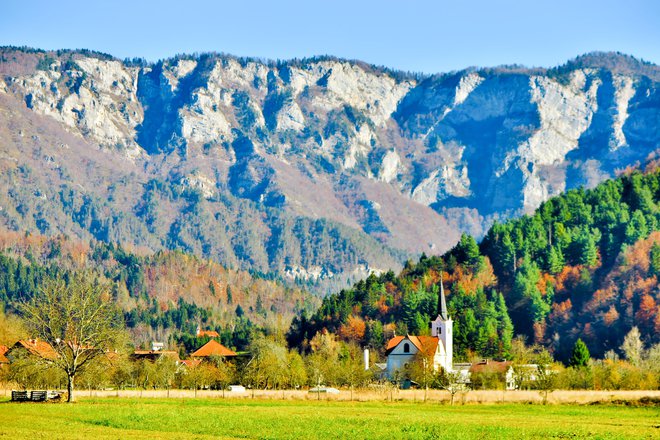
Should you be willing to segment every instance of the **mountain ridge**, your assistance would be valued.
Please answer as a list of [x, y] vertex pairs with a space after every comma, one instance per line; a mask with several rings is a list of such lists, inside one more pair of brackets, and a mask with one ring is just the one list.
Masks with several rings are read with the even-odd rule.
[[[618, 54], [587, 54], [554, 69], [510, 67], [472, 69], [434, 75], [412, 74], [332, 57], [270, 62], [215, 54], [184, 55], [146, 64], [138, 59], [127, 63], [88, 51], [30, 51], [2, 48], [0, 52], [0, 94], [5, 122], [3, 149], [14, 152], [4, 159], [6, 169], [18, 170], [13, 183], [5, 176], [2, 221], [44, 233], [65, 232], [80, 236], [132, 243], [153, 249], [176, 248], [219, 259], [225, 265], [313, 280], [333, 278], [334, 287], [375, 270], [397, 269], [403, 260], [421, 252], [440, 253], [452, 246], [464, 230], [479, 236], [493, 220], [530, 211], [552, 195], [578, 185], [594, 185], [659, 148], [657, 66]], [[72, 145], [97, 165], [82, 173], [75, 157], [55, 145]], [[39, 204], [39, 194], [57, 203], [49, 221], [30, 208]], [[80, 199], [72, 210], [64, 206], [62, 191]], [[18, 135], [36, 126], [29, 139]], [[587, 63], [601, 63], [605, 68], [593, 69]], [[89, 218], [80, 223], [82, 207]]]

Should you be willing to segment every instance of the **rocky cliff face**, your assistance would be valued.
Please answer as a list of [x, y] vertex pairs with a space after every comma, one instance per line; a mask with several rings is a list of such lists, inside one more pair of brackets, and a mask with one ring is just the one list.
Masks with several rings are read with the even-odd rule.
[[[151, 248], [178, 247], [245, 268], [303, 278], [329, 278], [398, 266], [404, 257], [420, 252], [439, 253], [453, 245], [462, 229], [478, 234], [490, 220], [532, 210], [547, 198], [576, 185], [592, 186], [657, 149], [660, 143], [660, 100], [658, 92], [659, 68], [623, 55], [597, 54], [581, 57], [555, 70], [507, 68], [473, 70], [423, 77], [332, 58], [274, 63], [209, 54], [171, 59], [154, 64], [123, 63], [108, 56], [86, 52], [49, 52], [2, 49], [0, 61], [0, 102], [5, 191], [0, 197], [2, 222], [14, 227], [126, 241]], [[37, 192], [53, 202], [44, 213]]]

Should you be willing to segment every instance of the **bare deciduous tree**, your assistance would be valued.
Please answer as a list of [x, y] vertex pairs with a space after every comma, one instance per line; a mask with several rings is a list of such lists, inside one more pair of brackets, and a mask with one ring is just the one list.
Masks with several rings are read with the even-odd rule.
[[44, 360], [64, 372], [67, 376], [68, 402], [74, 402], [75, 376], [83, 371], [87, 366], [114, 348], [122, 333], [120, 317], [111, 300], [108, 286], [99, 283], [90, 274], [75, 274], [67, 281], [62, 279], [46, 280], [40, 288], [40, 292], [29, 301], [23, 303], [21, 307], [28, 329], [34, 337], [40, 338], [52, 346], [57, 355]]

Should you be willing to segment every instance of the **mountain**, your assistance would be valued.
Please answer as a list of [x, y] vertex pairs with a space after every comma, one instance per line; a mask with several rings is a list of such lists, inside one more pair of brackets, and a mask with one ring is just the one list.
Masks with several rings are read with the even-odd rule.
[[399, 268], [402, 261], [420, 253], [440, 254], [454, 246], [463, 231], [480, 237], [493, 221], [532, 211], [551, 196], [580, 185], [591, 187], [626, 167], [642, 161], [660, 145], [659, 67], [622, 54], [598, 53], [581, 56], [554, 70], [511, 66], [429, 75], [413, 74], [330, 57], [274, 62], [216, 54], [184, 55], [150, 64], [140, 59], [120, 61], [108, 55], [87, 51], [46, 51], [9, 47], [0, 49], [0, 222], [10, 229], [119, 242], [154, 250], [179, 249], [234, 267], [305, 282], [318, 291], [332, 291], [370, 273]]
[[295, 318], [288, 336], [290, 345], [303, 346], [319, 332], [329, 331], [344, 339], [382, 351], [387, 339], [394, 334], [429, 334], [429, 322], [438, 314], [438, 296], [443, 284], [450, 315], [454, 321], [454, 348], [457, 359], [467, 360], [474, 357], [510, 357], [513, 334], [525, 336], [528, 342], [543, 345], [552, 351], [557, 359], [567, 361], [578, 337], [587, 344], [592, 355], [600, 359], [610, 350], [619, 351], [626, 335], [637, 326], [643, 343], [649, 347], [660, 343], [660, 167], [656, 158], [646, 173], [635, 171], [614, 180], [608, 180], [590, 190], [576, 189], [544, 202], [534, 213], [493, 225], [479, 245], [473, 237], [464, 234], [456, 246], [442, 256], [422, 256], [416, 264], [409, 262], [399, 275], [390, 272], [377, 276], [373, 275], [338, 293], [326, 297], [318, 311], [308, 317]]

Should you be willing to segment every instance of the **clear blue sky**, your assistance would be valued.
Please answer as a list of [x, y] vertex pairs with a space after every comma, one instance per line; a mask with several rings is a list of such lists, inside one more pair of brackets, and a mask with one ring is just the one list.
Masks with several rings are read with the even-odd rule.
[[394, 68], [432, 73], [459, 69], [469, 66], [491, 66], [516, 63], [531, 66], [554, 66], [583, 53], [595, 50], [619, 51], [660, 64], [660, 0], [517, 0], [448, 1], [444, 0], [327, 0], [194, 1], [92, 0], [88, 1], [52, 0], [5, 1], [0, 10], [0, 45], [24, 45], [46, 49], [69, 48], [87, 48], [109, 53], [118, 57], [144, 57], [151, 61], [181, 53], [216, 51], [238, 55], [280, 59], [326, 54], [361, 60]]

